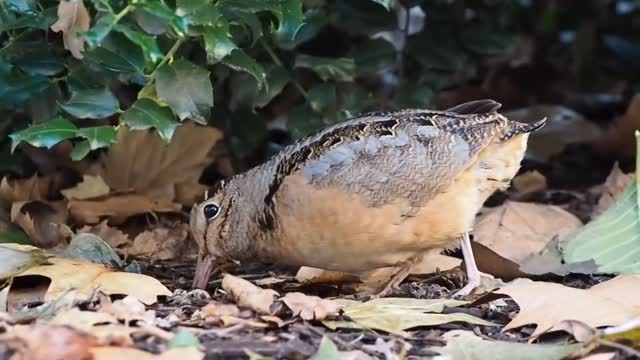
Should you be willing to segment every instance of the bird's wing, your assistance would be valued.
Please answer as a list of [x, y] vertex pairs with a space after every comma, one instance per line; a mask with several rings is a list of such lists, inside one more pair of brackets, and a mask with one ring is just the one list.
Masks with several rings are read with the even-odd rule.
[[[457, 176], [473, 161], [476, 156], [506, 124], [506, 119], [495, 112], [499, 104], [490, 101], [473, 105], [461, 106], [442, 112], [419, 110], [407, 110], [395, 112], [366, 114], [326, 129], [301, 140], [285, 149], [270, 165], [275, 167], [265, 202], [263, 226], [272, 227], [274, 223], [272, 214], [274, 199], [283, 181], [287, 176], [295, 174], [303, 176], [306, 181], [318, 187], [331, 187], [361, 195], [372, 206], [379, 206], [398, 198], [405, 198], [416, 204], [420, 204], [448, 188]], [[475, 113], [479, 110], [489, 112]]]

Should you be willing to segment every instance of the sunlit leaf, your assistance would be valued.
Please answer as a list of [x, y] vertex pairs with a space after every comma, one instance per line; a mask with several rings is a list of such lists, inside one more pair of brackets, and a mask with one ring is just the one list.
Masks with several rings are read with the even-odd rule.
[[[631, 182], [624, 192], [613, 205], [598, 217], [571, 235], [567, 239], [565, 251], [565, 262], [573, 263], [593, 259], [598, 266], [601, 273], [640, 273], [640, 263], [638, 259], [640, 255], [640, 196], [638, 190], [640, 179], [636, 176], [635, 181]], [[640, 154], [640, 133], [636, 132], [636, 140], [638, 144], [638, 154]]]
[[116, 143], [116, 131], [114, 127], [110, 126], [98, 126], [94, 127], [79, 128], [76, 136], [84, 138], [89, 142], [90, 148], [92, 150], [107, 147], [112, 144]]
[[231, 38], [227, 29], [223, 26], [218, 26], [214, 27], [208, 28], [203, 32], [203, 35], [208, 62], [213, 63], [220, 61], [226, 56], [230, 55], [233, 50], [238, 48]]
[[286, 42], [293, 41], [298, 31], [301, 27], [303, 23], [302, 0], [282, 0], [281, 5], [281, 10], [280, 23], [275, 35], [278, 38]]
[[61, 106], [65, 111], [77, 118], [104, 118], [113, 114], [118, 110], [119, 106], [118, 102], [114, 95], [106, 88], [101, 89], [90, 89], [81, 91], [73, 94], [69, 101]]
[[143, 130], [153, 128], [157, 130], [163, 140], [168, 143], [171, 139], [176, 129], [179, 125], [175, 120], [175, 116], [169, 107], [161, 105], [149, 98], [140, 98], [126, 111], [122, 114], [122, 122], [129, 126], [130, 130]]
[[191, 24], [200, 25], [207, 25], [212, 26], [216, 24], [220, 16], [218, 9], [211, 0], [177, 0], [177, 9], [176, 11], [179, 16], [187, 16]]
[[12, 141], [11, 149], [12, 153], [19, 144], [24, 141], [34, 146], [50, 148], [63, 140], [72, 138], [77, 136], [78, 129], [72, 122], [67, 119], [62, 117], [58, 117], [47, 122], [32, 126], [21, 131], [13, 133], [9, 135]]

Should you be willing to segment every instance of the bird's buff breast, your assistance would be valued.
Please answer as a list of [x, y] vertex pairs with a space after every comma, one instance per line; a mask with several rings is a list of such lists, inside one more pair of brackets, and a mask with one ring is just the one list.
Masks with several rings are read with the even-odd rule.
[[260, 243], [258, 252], [282, 263], [299, 266], [308, 266], [337, 271], [359, 272], [398, 264], [421, 252], [455, 245], [457, 237], [471, 226], [475, 212], [469, 213], [465, 201], [474, 200], [477, 194], [474, 186], [469, 186], [474, 179], [462, 177], [456, 181], [457, 194], [453, 191], [445, 192], [432, 199], [422, 207], [412, 209], [407, 200], [399, 199], [379, 207], [369, 207], [361, 196], [336, 189], [325, 188], [321, 189], [307, 183], [301, 176], [290, 176], [284, 183], [276, 200], [278, 227], [275, 234], [270, 239]]

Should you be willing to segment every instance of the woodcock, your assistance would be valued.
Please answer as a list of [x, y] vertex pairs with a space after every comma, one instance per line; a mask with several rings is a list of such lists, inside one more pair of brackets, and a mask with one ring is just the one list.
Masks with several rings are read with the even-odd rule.
[[205, 287], [215, 263], [222, 260], [257, 261], [311, 267], [357, 274], [384, 267], [397, 266], [398, 271], [379, 295], [385, 295], [406, 277], [412, 265], [428, 252], [453, 247], [460, 241], [469, 283], [455, 294], [466, 295], [479, 285], [480, 275], [473, 257], [469, 236], [477, 211], [495, 190], [506, 189], [517, 172], [525, 152], [529, 133], [543, 126], [545, 119], [533, 124], [525, 124], [509, 120], [497, 112], [501, 105], [491, 100], [480, 100], [459, 105], [446, 111], [408, 110], [364, 114], [317, 132], [290, 145], [269, 161], [222, 183], [212, 196], [191, 209], [191, 231], [200, 248], [194, 287]]

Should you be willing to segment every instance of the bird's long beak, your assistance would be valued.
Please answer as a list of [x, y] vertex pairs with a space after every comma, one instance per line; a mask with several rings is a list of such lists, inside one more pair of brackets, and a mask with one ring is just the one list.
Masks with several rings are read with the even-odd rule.
[[201, 248], [198, 256], [192, 288], [195, 289], [205, 289], [207, 285], [211, 275], [214, 269], [215, 264], [214, 257], [210, 255], [204, 253]]

